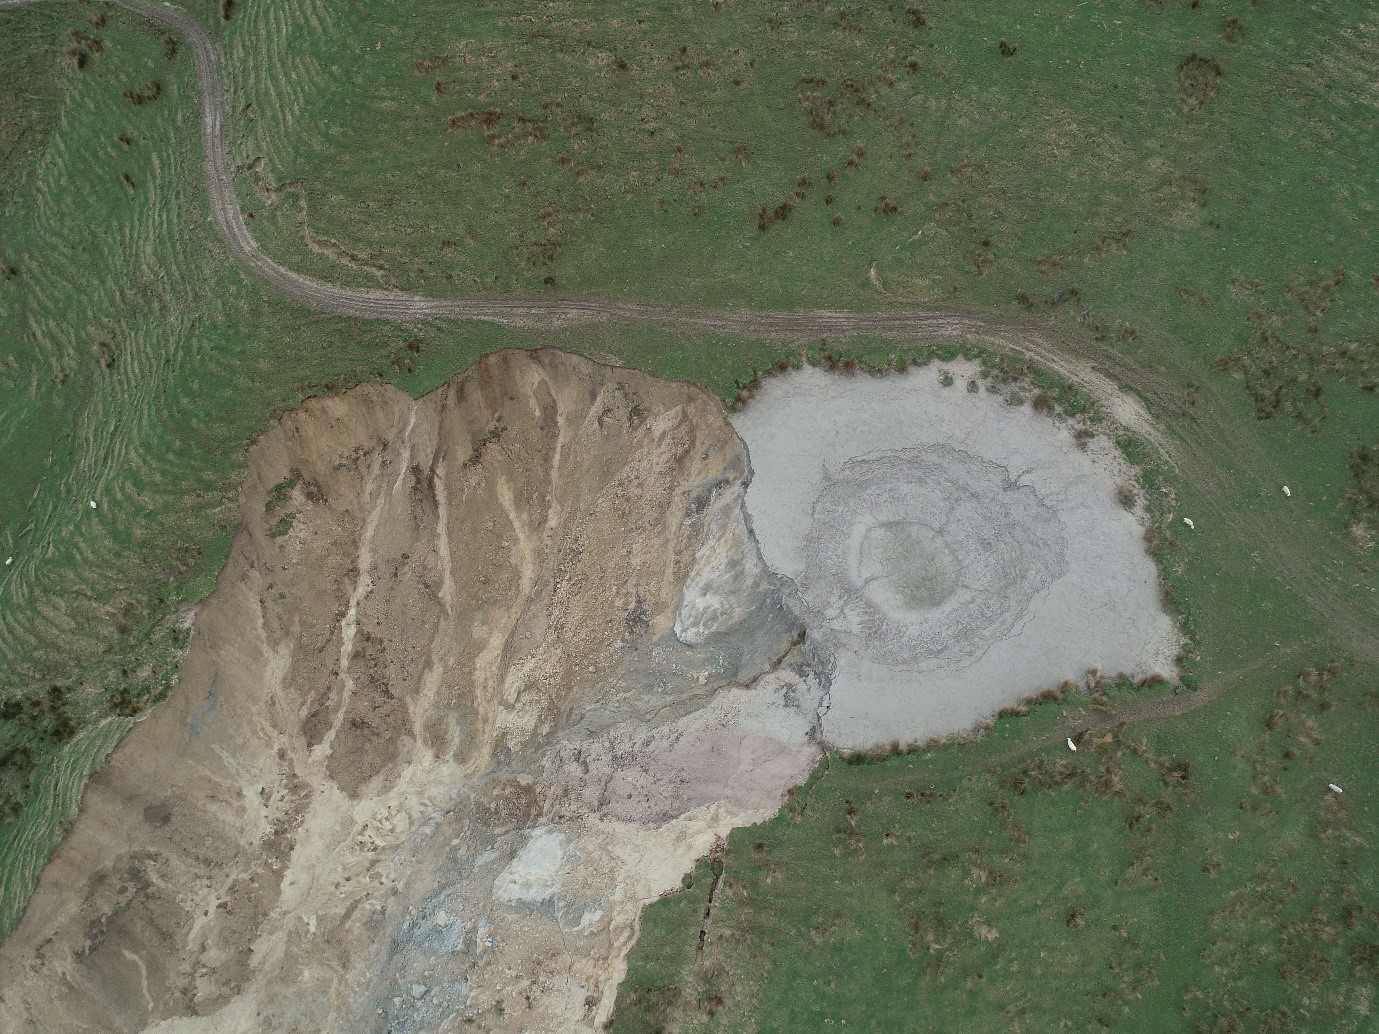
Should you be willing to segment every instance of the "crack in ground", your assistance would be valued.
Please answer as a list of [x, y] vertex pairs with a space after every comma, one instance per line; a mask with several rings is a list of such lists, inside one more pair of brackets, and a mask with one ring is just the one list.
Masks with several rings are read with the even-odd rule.
[[712, 878], [707, 897], [707, 901], [699, 931], [695, 959], [696, 967], [701, 966], [703, 959], [715, 897], [725, 872], [726, 842], [720, 837], [716, 841], [709, 855], [709, 861]]

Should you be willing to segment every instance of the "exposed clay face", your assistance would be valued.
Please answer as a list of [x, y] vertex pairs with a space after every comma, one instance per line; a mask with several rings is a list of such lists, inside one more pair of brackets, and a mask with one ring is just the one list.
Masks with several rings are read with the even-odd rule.
[[698, 390], [552, 352], [495, 354], [421, 401], [374, 385], [290, 413], [252, 449], [242, 500], [243, 527], [215, 591], [204, 604], [176, 692], [128, 735], [90, 787], [73, 832], [46, 869], [20, 925], [0, 950], [0, 1028], [17, 1031], [578, 1030], [606, 1019], [643, 902], [667, 891], [731, 827], [766, 818], [814, 765], [820, 696], [799, 625], [761, 561], [742, 512], [747, 457], [716, 401]]
[[[732, 420], [749, 448], [754, 474], [746, 505], [766, 562], [795, 586], [800, 617], [835, 660], [824, 730], [827, 741], [846, 747], [917, 741], [965, 730], [1009, 703], [1099, 665], [1105, 672], [1172, 673], [1179, 641], [1171, 621], [1160, 609], [1157, 572], [1143, 546], [1141, 525], [1116, 500], [1117, 484], [1130, 474], [1102, 440], [1080, 451], [1066, 428], [1026, 407], [1011, 407], [999, 396], [943, 385], [935, 369], [882, 378], [848, 377], [808, 369], [767, 381], [750, 406]], [[971, 364], [952, 364], [949, 370], [969, 379], [979, 372]]]

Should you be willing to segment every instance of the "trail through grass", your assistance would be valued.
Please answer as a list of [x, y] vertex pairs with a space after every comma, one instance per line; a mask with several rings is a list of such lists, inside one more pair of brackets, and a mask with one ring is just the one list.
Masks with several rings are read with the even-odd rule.
[[[872, 308], [931, 306], [1001, 314], [1032, 312], [1138, 389], [1182, 446], [1183, 469], [1147, 476], [1160, 524], [1156, 550], [1200, 652], [1188, 658], [1188, 687], [1231, 678], [1231, 690], [1193, 718], [1129, 731], [1070, 759], [1039, 744], [1062, 720], [1049, 709], [1000, 724], [984, 742], [854, 767], [833, 762], [778, 820], [734, 837], [702, 964], [694, 963], [706, 881], [650, 910], [619, 1009], [619, 1029], [776, 1029], [850, 1018], [849, 1026], [1029, 1029], [1104, 1024], [1347, 1029], [1365, 1024], [1379, 951], [1379, 900], [1360, 845], [1374, 842], [1374, 666], [1347, 662], [1374, 649], [1379, 583], [1365, 541], [1366, 466], [1352, 459], [1376, 443], [1379, 286], [1374, 233], [1379, 17], [1371, 9], [1233, 2], [826, 5], [511, 5], [237, 3], [228, 22], [201, 0], [192, 6], [223, 40], [241, 198], [266, 251], [287, 265], [335, 282], [429, 291], [569, 292], [697, 305]], [[170, 687], [186, 637], [177, 611], [210, 589], [234, 529], [234, 486], [245, 446], [278, 411], [309, 394], [382, 378], [420, 394], [495, 347], [555, 345], [703, 384], [726, 398], [791, 351], [784, 346], [657, 330], [603, 329], [537, 334], [488, 327], [378, 326], [301, 313], [228, 262], [207, 221], [190, 56], [128, 13], [81, 2], [0, 14], [0, 556], [0, 692], [0, 933], [12, 924], [90, 774], [133, 717]], [[847, 354], [880, 363], [904, 344], [855, 340]], [[1340, 674], [1296, 679], [1337, 660]]]
[[[1377, 143], [1378, 14], [1364, 10], [1227, 2], [866, 5], [847, 9], [825, 3], [652, 5], [626, 11], [569, 0], [527, 11], [499, 5], [248, 4], [224, 29], [238, 119], [233, 144], [244, 167], [242, 196], [269, 251], [295, 267], [366, 287], [386, 282], [441, 295], [476, 291], [567, 292], [713, 305], [1051, 309], [1061, 322], [1084, 317], [1102, 335], [1152, 365], [1166, 349], [1200, 360], [1240, 352], [1261, 352], [1247, 373], [1264, 394], [1282, 386], [1282, 406], [1310, 407], [1286, 377], [1260, 371], [1261, 361], [1299, 370], [1290, 348], [1373, 381], [1373, 356], [1345, 355], [1350, 344], [1374, 337], [1373, 187], [1366, 170]], [[1224, 71], [1203, 103], [1182, 68], [1192, 56]]]

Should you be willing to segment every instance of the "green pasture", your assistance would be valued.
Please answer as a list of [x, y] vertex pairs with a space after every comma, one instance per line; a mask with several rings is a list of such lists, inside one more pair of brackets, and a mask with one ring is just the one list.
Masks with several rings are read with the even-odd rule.
[[[329, 282], [454, 293], [563, 293], [725, 307], [940, 308], [1006, 316], [1031, 315], [1129, 383], [1182, 448], [1177, 468], [1149, 455], [1143, 485], [1170, 594], [1192, 636], [1183, 690], [1222, 690], [1192, 717], [1138, 723], [1072, 756], [1056, 734], [1074, 697], [1001, 721], [983, 738], [858, 765], [832, 757], [774, 821], [732, 836], [699, 953], [711, 865], [647, 913], [613, 1029], [634, 1030], [933, 1029], [1363, 1030], [1379, 965], [1379, 896], [1366, 848], [1375, 842], [1376, 574], [1379, 335], [1379, 179], [1379, 13], [1365, 5], [1119, 0], [832, 5], [782, 2], [470, 4], [238, 0], [222, 22], [219, 2], [187, 4], [223, 42], [241, 199], [265, 251]], [[187, 636], [178, 613], [210, 590], [234, 532], [236, 483], [246, 446], [282, 408], [363, 380], [388, 380], [421, 394], [496, 347], [554, 345], [700, 383], [728, 399], [792, 347], [649, 328], [527, 333], [477, 325], [381, 325], [306, 313], [239, 270], [215, 238], [205, 202], [191, 55], [125, 10], [73, 2], [0, 12], [0, 556], [0, 715], [0, 932], [10, 928], [93, 770], [133, 719], [169, 689]], [[882, 366], [904, 342], [808, 343]]]
[[653, 3], [626, 9], [588, 2], [381, 5], [300, 0], [288, 5], [244, 2], [224, 27], [244, 203], [271, 252], [326, 279], [364, 285], [392, 284], [440, 295], [477, 291], [593, 294], [697, 305], [953, 307], [1012, 313], [1052, 309], [1055, 323], [1084, 322], [1142, 362], [1201, 361], [1254, 349], [1288, 365], [1296, 348], [1324, 367], [1374, 382], [1374, 358], [1345, 352], [1358, 336], [1370, 340], [1376, 311], [1372, 156], [1378, 143], [1379, 15], [1365, 6], [1125, 0], [1084, 3]]

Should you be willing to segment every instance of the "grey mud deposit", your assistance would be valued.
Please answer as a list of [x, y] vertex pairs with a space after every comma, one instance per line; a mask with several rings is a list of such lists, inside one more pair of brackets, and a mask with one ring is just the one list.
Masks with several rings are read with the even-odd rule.
[[[856, 749], [894, 740], [911, 743], [966, 730], [1001, 707], [1094, 667], [1127, 674], [1172, 673], [1180, 638], [1160, 606], [1157, 572], [1143, 545], [1141, 524], [1115, 500], [1118, 483], [1130, 475], [1112, 448], [1099, 438], [1081, 451], [1065, 426], [995, 395], [944, 385], [935, 369], [884, 378], [846, 377], [809, 369], [770, 380], [733, 423], [749, 449], [754, 474], [746, 504], [763, 555], [771, 568], [793, 584], [795, 605], [812, 638], [832, 654], [834, 666], [824, 733], [830, 743]], [[960, 380], [977, 377], [973, 365], [949, 364]]]

